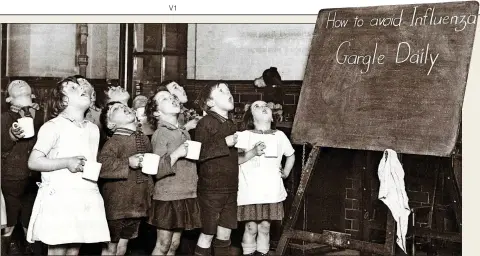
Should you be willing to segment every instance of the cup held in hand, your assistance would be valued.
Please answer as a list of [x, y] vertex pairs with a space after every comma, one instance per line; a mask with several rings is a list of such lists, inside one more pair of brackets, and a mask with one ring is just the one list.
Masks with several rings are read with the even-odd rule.
[[236, 148], [243, 149], [247, 149], [249, 145], [250, 135], [248, 131], [244, 131], [240, 132], [236, 132], [235, 135], [237, 135], [237, 142], [235, 145]]
[[88, 160], [86, 160], [83, 169], [83, 178], [88, 180], [95, 181], [95, 182], [99, 180], [98, 179], [100, 172], [102, 164], [94, 161]]
[[263, 138], [266, 148], [264, 149], [265, 157], [278, 157], [278, 141], [276, 140], [276, 136], [272, 135], [268, 135]]
[[159, 162], [160, 160], [160, 156], [155, 154], [149, 153], [145, 153], [143, 157], [142, 164], [142, 172], [149, 175], [156, 175], [158, 171]]
[[198, 160], [200, 155], [201, 147], [202, 144], [200, 142], [188, 140], [185, 142], [188, 144], [188, 148], [186, 157], [185, 158], [194, 160]]
[[30, 138], [34, 136], [35, 134], [34, 129], [34, 125], [33, 118], [29, 117], [21, 117], [23, 118], [19, 118], [13, 125], [15, 126], [13, 127], [17, 126], [21, 127], [24, 132], [24, 138]]

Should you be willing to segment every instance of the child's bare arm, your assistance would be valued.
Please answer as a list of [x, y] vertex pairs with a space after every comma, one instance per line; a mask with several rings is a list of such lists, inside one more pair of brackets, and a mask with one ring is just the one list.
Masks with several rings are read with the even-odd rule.
[[[68, 168], [69, 171], [74, 172], [78, 172], [83, 171], [83, 166], [85, 162], [86, 158], [83, 156], [77, 156], [64, 158], [50, 159], [46, 157], [50, 151], [55, 145], [58, 138], [58, 127], [54, 123], [49, 121], [44, 124], [40, 129], [37, 136], [37, 140], [35, 145], [29, 157], [28, 162], [28, 166], [31, 170], [43, 172], [48, 172]], [[75, 144], [70, 146], [75, 147]]]
[[123, 158], [119, 157], [119, 149], [118, 144], [114, 143], [116, 140], [114, 136], [105, 143], [99, 155], [99, 162], [102, 163], [102, 166], [100, 174], [100, 178], [109, 179], [127, 179], [130, 171], [129, 164], [129, 159], [124, 157]]
[[255, 147], [243, 153], [239, 152], [239, 165], [240, 165], [248, 161], [254, 157], [257, 156], [264, 154], [265, 145], [263, 142], [259, 142], [257, 143], [256, 143]]
[[72, 172], [77, 172], [83, 170], [83, 164], [86, 159], [85, 157], [81, 156], [65, 158], [51, 159], [47, 158], [44, 153], [34, 149], [31, 153], [28, 160], [28, 165], [29, 169], [36, 171], [44, 172], [48, 172], [62, 169], [67, 168]]
[[282, 178], [284, 178], [284, 179], [288, 177], [294, 165], [295, 159], [295, 154], [289, 155], [291, 156], [286, 157], [286, 160], [285, 165], [282, 171]]

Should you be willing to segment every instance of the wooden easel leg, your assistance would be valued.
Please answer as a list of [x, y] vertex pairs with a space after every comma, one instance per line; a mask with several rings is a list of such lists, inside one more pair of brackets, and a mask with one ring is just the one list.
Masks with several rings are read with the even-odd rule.
[[461, 173], [461, 169], [462, 168], [457, 165], [453, 165], [451, 169], [447, 170], [446, 177], [446, 187], [449, 194], [453, 203], [453, 208], [457, 223], [459, 230], [460, 233], [462, 229], [462, 196], [460, 188], [461, 184], [457, 184], [462, 181], [461, 180], [457, 180], [456, 177], [456, 173]]
[[302, 173], [300, 182], [294, 199], [292, 205], [290, 212], [285, 224], [282, 234], [275, 251], [275, 255], [284, 255], [287, 246], [292, 234], [293, 228], [297, 220], [299, 212], [301, 207], [301, 203], [304, 198], [304, 194], [311, 176], [320, 151], [320, 147], [314, 147], [310, 153], [308, 160]]
[[391, 256], [395, 255], [395, 248], [396, 228], [396, 223], [390, 211], [388, 213], [386, 227], [386, 232], [385, 249], [386, 255], [391, 255]]

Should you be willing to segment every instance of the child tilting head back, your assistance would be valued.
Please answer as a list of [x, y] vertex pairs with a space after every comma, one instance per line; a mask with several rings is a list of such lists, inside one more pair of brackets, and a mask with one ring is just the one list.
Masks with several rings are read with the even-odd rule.
[[181, 230], [198, 228], [201, 226], [199, 205], [197, 199], [197, 184], [198, 178], [195, 162], [185, 158], [188, 151], [188, 145], [185, 141], [190, 140], [190, 135], [179, 123], [178, 118], [181, 108], [179, 99], [163, 88], [157, 88], [156, 94], [152, 96], [147, 104], [147, 117], [152, 125], [156, 130], [152, 137], [153, 153], [162, 156], [168, 156], [171, 161], [171, 170], [176, 174], [165, 177], [156, 181], [151, 210], [149, 216], [148, 222], [157, 228], [157, 243], [151, 255], [174, 255], [180, 241]]
[[230, 112], [234, 107], [233, 96], [232, 96], [227, 83], [222, 81], [208, 83], [200, 92], [196, 101], [200, 108], [205, 111], [211, 111], [215, 112], [219, 114], [224, 114]]
[[125, 254], [128, 241], [138, 236], [139, 228], [142, 218], [147, 216], [148, 207], [150, 200], [150, 192], [153, 187], [153, 179], [148, 175], [142, 173], [142, 160], [145, 154], [152, 152], [151, 144], [146, 135], [137, 132], [137, 128], [135, 112], [125, 104], [120, 102], [110, 102], [104, 108], [101, 115], [102, 125], [106, 132], [111, 137], [105, 144], [100, 152], [99, 159], [103, 166], [100, 176], [104, 181], [102, 188], [102, 194], [105, 202], [106, 214], [110, 231], [111, 241], [103, 250], [102, 255], [121, 255]]
[[[238, 206], [238, 221], [247, 221], [242, 241], [243, 255], [267, 255], [270, 246], [269, 242], [270, 220], [282, 220], [284, 215], [282, 202], [286, 199], [287, 194], [283, 184], [282, 178], [286, 178], [292, 169], [295, 159], [293, 147], [285, 134], [281, 131], [275, 129], [275, 122], [272, 115], [272, 111], [264, 101], [255, 101], [247, 110], [244, 116], [244, 126], [246, 130], [240, 133], [238, 147], [246, 150], [238, 155], [240, 164], [238, 196], [237, 200]], [[286, 157], [285, 168], [281, 166], [282, 156]]]
[[202, 212], [202, 231], [196, 249], [196, 255], [207, 255], [214, 235], [217, 234], [217, 238], [213, 243], [216, 255], [229, 255], [230, 236], [231, 230], [237, 228], [237, 206], [236, 201], [238, 186], [238, 156], [237, 149], [233, 147], [236, 143], [236, 124], [228, 118], [228, 112], [234, 109], [233, 98], [226, 82], [216, 81], [206, 85], [200, 92], [197, 103], [207, 114], [198, 122], [195, 139], [202, 143], [199, 168], [198, 196]]
[[4, 110], [1, 115], [1, 150], [2, 154], [1, 173], [1, 185], [2, 193], [5, 194], [5, 204], [1, 205], [7, 209], [6, 213], [2, 217], [6, 216], [7, 221], [6, 226], [2, 235], [2, 252], [10, 246], [10, 242], [15, 226], [20, 222], [25, 231], [27, 229], [33, 203], [36, 193], [37, 187], [34, 183], [40, 179], [39, 173], [30, 171], [27, 164], [29, 153], [32, 149], [36, 141], [38, 132], [44, 121], [44, 113], [40, 106], [32, 101], [35, 97], [32, 92], [32, 88], [24, 80], [14, 80], [8, 85], [6, 102], [10, 105], [8, 109]]
[[108, 90], [105, 91], [105, 103], [107, 104], [110, 102], [114, 101], [118, 101], [128, 105], [128, 101], [130, 98], [130, 94], [125, 89], [120, 86], [110, 86], [109, 85]]
[[134, 109], [138, 123], [138, 129], [146, 135], [151, 139], [151, 136], [154, 132], [154, 130], [148, 122], [147, 117], [145, 111], [146, 105], [148, 101], [147, 97], [143, 95], [139, 95], [137, 96], [136, 96], [132, 103], [132, 108]]
[[78, 75], [77, 75], [73, 77], [77, 79], [76, 80], [84, 89], [91, 98], [91, 102], [88, 110], [86, 113], [86, 119], [96, 124], [100, 129], [100, 111], [101, 111], [96, 105], [96, 93], [93, 86], [90, 83], [87, 79], [82, 76]]
[[136, 131], [136, 119], [135, 112], [130, 108], [123, 103], [117, 101], [113, 101], [108, 103], [102, 110], [100, 117], [101, 124], [105, 132], [108, 136], [112, 136], [117, 128], [125, 128], [125, 125], [129, 129]]
[[81, 243], [105, 242], [110, 240], [103, 199], [99, 191], [97, 183], [83, 178], [82, 172], [90, 172], [94, 167], [96, 162], [99, 142], [99, 128], [90, 121], [85, 120], [85, 113], [91, 104], [91, 97], [76, 77], [67, 77], [58, 83], [53, 90], [52, 101], [53, 118], [47, 122], [40, 128], [37, 141], [33, 149], [28, 162], [29, 167], [33, 170], [41, 172], [42, 182], [39, 189], [31, 217], [27, 237], [28, 242], [41, 241], [49, 246], [48, 254], [65, 255], [68, 251], [77, 254]]
[[188, 131], [194, 129], [201, 118], [194, 109], [189, 109], [184, 106], [188, 101], [188, 97], [183, 86], [180, 85], [176, 82], [172, 80], [168, 80], [161, 83], [157, 88], [156, 92], [161, 90], [165, 90], [169, 92], [180, 102], [181, 110], [179, 114], [178, 120], [181, 125]]

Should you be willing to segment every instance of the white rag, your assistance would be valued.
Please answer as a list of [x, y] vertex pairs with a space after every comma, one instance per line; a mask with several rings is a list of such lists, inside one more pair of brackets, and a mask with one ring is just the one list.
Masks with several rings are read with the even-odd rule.
[[396, 241], [399, 247], [406, 253], [406, 237], [408, 226], [408, 219], [410, 212], [410, 208], [408, 204], [409, 200], [405, 190], [404, 175], [404, 171], [395, 151], [390, 149], [386, 149], [379, 165], [378, 170], [378, 174], [380, 182], [379, 194], [378, 197], [390, 210], [394, 219], [397, 223], [397, 231], [396, 233], [397, 237]]

